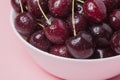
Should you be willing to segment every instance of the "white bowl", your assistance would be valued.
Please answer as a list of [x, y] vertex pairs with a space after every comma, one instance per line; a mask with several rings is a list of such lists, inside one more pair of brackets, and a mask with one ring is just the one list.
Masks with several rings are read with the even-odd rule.
[[39, 65], [48, 72], [58, 77], [68, 80], [102, 80], [107, 79], [111, 77], [119, 74], [120, 72], [120, 56], [118, 56], [102, 59], [85, 60], [79, 59], [72, 59], [66, 58], [55, 56], [43, 51], [38, 49], [31, 45], [23, 39], [21, 35], [17, 32], [15, 28], [14, 23], [15, 12], [12, 10], [11, 9], [10, 18], [10, 19], [13, 30], [17, 36], [23, 43], [28, 49], [33, 58], [36, 62]]

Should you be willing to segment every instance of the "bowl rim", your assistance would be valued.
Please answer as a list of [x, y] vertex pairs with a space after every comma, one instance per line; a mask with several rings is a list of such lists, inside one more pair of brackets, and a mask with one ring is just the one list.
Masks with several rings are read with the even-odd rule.
[[[41, 50], [33, 46], [24, 39], [22, 38], [20, 34], [19, 34], [15, 28], [14, 23], [13, 17], [15, 12], [13, 9], [13, 7], [10, 11], [10, 23], [13, 30], [17, 37], [26, 45], [35, 50], [41, 54], [46, 56], [50, 56], [48, 57], [59, 59], [68, 61], [81, 62], [94, 62], [105, 61], [117, 58], [120, 58], [120, 55], [115, 56], [106, 58], [98, 59], [79, 59], [67, 58], [54, 55], [51, 54], [47, 52]], [[37, 54], [38, 54], [38, 53], [37, 52]]]

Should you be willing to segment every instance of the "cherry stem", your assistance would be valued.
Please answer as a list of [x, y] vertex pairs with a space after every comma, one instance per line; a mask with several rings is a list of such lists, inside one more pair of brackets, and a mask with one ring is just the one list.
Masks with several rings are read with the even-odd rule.
[[82, 0], [75, 0], [81, 3], [84, 3], [84, 1]]
[[49, 25], [51, 25], [51, 22], [50, 21], [45, 14], [39, 2], [39, 0], [37, 0], [38, 6], [41, 12]]
[[22, 14], [24, 12], [22, 4], [22, 2], [23, 1], [19, 0], [21, 10]]
[[39, 23], [36, 23], [43, 28], [44, 30], [45, 28], [45, 26]]
[[73, 0], [72, 3], [72, 19], [73, 31], [74, 36], [78, 35], [76, 33], [75, 25], [74, 16], [74, 7], [75, 1]]

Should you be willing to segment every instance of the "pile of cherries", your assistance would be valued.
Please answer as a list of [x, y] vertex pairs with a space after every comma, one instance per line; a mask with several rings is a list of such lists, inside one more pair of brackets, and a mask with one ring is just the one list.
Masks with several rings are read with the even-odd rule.
[[84, 59], [94, 59], [99, 58], [97, 59], [104, 58], [119, 55], [120, 53], [120, 0], [11, 0], [11, 3], [13, 8], [18, 15], [16, 17], [14, 21], [15, 27], [17, 30], [21, 35], [26, 37], [28, 42], [39, 49], [50, 53], [51, 54], [55, 55], [69, 58]]

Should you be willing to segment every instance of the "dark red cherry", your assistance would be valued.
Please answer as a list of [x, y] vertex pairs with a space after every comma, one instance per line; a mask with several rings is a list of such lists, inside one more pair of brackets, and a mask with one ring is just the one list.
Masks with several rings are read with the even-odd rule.
[[44, 51], [48, 51], [50, 48], [52, 44], [50, 42], [46, 37], [44, 31], [38, 31], [33, 34], [31, 36], [28, 41], [30, 41], [28, 42], [39, 49], [43, 50]]
[[52, 47], [50, 51], [51, 54], [58, 56], [64, 57], [68, 57], [68, 58], [72, 56], [68, 53], [68, 52], [65, 45], [56, 45]]
[[52, 22], [50, 26], [49, 24], [49, 26], [45, 28], [45, 32], [46, 36], [52, 43], [57, 44], [63, 44], [68, 37], [69, 35], [68, 31], [67, 26], [62, 20], [55, 18]]
[[111, 28], [108, 24], [104, 23], [100, 24], [94, 25], [90, 28], [91, 30], [91, 32], [94, 37], [94, 40], [96, 44], [96, 46], [100, 48], [107, 47], [109, 46], [110, 40], [113, 32]]
[[[19, 0], [11, 0], [11, 4], [14, 10], [18, 13], [22, 12], [21, 11], [21, 9], [20, 5]], [[21, 0], [23, 9], [25, 10], [25, 8], [27, 4], [27, 0]]]
[[25, 13], [20, 13], [15, 19], [14, 23], [16, 28], [18, 32], [24, 35], [30, 35], [33, 31], [35, 28], [33, 28], [37, 25], [36, 24], [32, 16], [28, 13], [27, 13], [23, 12]]
[[102, 0], [86, 0], [83, 6], [84, 12], [88, 20], [89, 20], [96, 23], [101, 22], [105, 19], [106, 15], [106, 7]]
[[94, 51], [94, 47], [92, 35], [91, 37], [90, 33], [84, 31], [80, 31], [78, 35], [74, 37], [73, 37], [66, 41], [66, 44], [68, 51], [73, 57], [78, 58], [84, 59], [85, 58], [89, 58], [92, 54], [93, 56]]
[[72, 6], [72, 0], [49, 0], [49, 9], [52, 15], [59, 17], [65, 17], [71, 12]]
[[[35, 18], [39, 18], [43, 15], [42, 14], [38, 6], [37, 0], [29, 0], [28, 3], [28, 10], [32, 15], [33, 13], [33, 16], [37, 17]], [[42, 8], [42, 9], [45, 13], [48, 12], [48, 0], [39, 0], [39, 3]]]
[[81, 14], [83, 13], [83, 4], [79, 3], [80, 2], [75, 2], [75, 12]]
[[110, 48], [107, 48], [103, 49], [96, 49], [95, 52], [91, 57], [93, 59], [106, 58], [118, 55], [115, 53], [117, 52], [115, 52]]
[[120, 0], [103, 0], [103, 1], [105, 4], [108, 12], [110, 12], [118, 7], [118, 5]]
[[27, 1], [29, 0], [22, 0], [23, 4], [23, 6], [27, 6]]
[[112, 28], [116, 30], [120, 30], [120, 10], [116, 10], [112, 12], [109, 17], [109, 23], [111, 24]]
[[104, 3], [107, 9], [110, 10], [114, 8], [113, 1], [114, 0], [103, 0]]
[[112, 0], [114, 1], [115, 9], [119, 9], [120, 7], [120, 0]]
[[[77, 34], [79, 31], [83, 31], [86, 30], [87, 26], [87, 21], [84, 16], [85, 15], [81, 14], [75, 13], [74, 18], [74, 19], [75, 24], [74, 22], [76, 30]], [[72, 15], [70, 15], [67, 20], [67, 22], [71, 30], [72, 31], [73, 31], [72, 20]]]
[[118, 31], [114, 33], [112, 38], [111, 41], [111, 46], [116, 53], [120, 54], [120, 31]]

